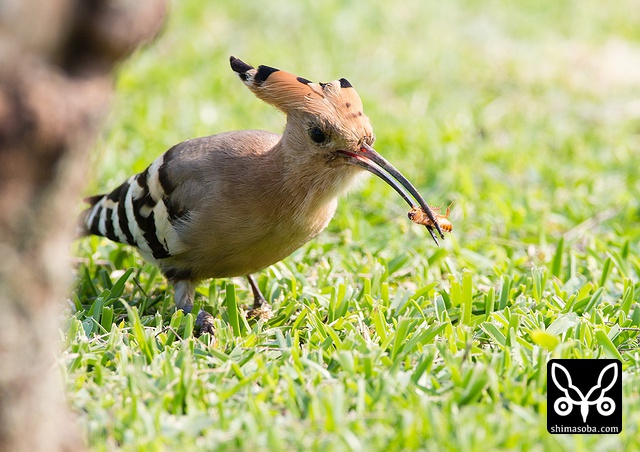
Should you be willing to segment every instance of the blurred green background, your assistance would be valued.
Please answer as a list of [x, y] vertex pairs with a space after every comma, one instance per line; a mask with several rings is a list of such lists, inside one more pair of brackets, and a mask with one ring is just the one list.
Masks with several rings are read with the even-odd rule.
[[[162, 278], [128, 249], [94, 238], [80, 243], [75, 252], [82, 262], [73, 298], [76, 309], [68, 312], [64, 364], [70, 402], [81, 414], [92, 447], [164, 450], [180, 447], [214, 449], [413, 450], [637, 450], [640, 446], [640, 389], [638, 339], [640, 328], [640, 1], [419, 1], [326, 1], [214, 2], [173, 0], [165, 30], [157, 40], [121, 66], [109, 124], [94, 150], [86, 195], [110, 190], [175, 144], [189, 138], [248, 128], [282, 131], [285, 116], [251, 95], [228, 66], [230, 54], [254, 65], [270, 65], [319, 82], [346, 77], [359, 92], [378, 138], [374, 146], [414, 183], [430, 203], [444, 208], [452, 202], [453, 232], [436, 249], [424, 228], [409, 223], [404, 202], [380, 180], [372, 178], [343, 200], [325, 233], [261, 275], [258, 282], [275, 306], [272, 322], [244, 325], [241, 338], [231, 332], [226, 280], [202, 284], [200, 300], [213, 306], [218, 319], [216, 341], [192, 338], [192, 319], [170, 312], [171, 294]], [[550, 358], [618, 357], [624, 362], [624, 428], [620, 435], [549, 435], [546, 430], [546, 361]], [[105, 295], [130, 266], [135, 268], [136, 283], [118, 287], [119, 296], [139, 310], [129, 311]], [[236, 279], [238, 303], [250, 303], [250, 290]], [[185, 338], [178, 344], [167, 325]]]
[[[436, 2], [408, 1], [398, 5], [382, 2], [274, 2], [268, 4], [220, 2], [173, 2], [165, 31], [159, 40], [123, 66], [109, 130], [97, 148], [89, 191], [109, 189], [134, 171], [141, 171], [159, 154], [183, 139], [237, 129], [254, 128], [276, 131], [283, 129], [284, 116], [248, 93], [229, 68], [228, 57], [233, 54], [255, 65], [269, 64], [319, 82], [347, 77], [359, 92], [376, 131], [376, 148], [389, 158], [437, 205], [454, 202], [455, 242], [485, 254], [484, 246], [497, 240], [537, 240], [549, 233], [556, 237], [586, 220], [616, 218], [637, 235], [640, 146], [640, 9], [637, 1], [604, 6], [598, 1], [555, 2]], [[342, 203], [342, 210], [369, 209], [379, 221], [391, 221], [401, 216], [404, 206], [396, 199], [391, 206], [380, 206], [391, 192], [384, 184], [373, 182], [353, 200]]]

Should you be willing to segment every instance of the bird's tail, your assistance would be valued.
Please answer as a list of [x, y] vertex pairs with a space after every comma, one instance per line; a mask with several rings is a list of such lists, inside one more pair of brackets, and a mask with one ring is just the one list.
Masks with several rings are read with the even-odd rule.
[[76, 235], [79, 237], [85, 237], [91, 235], [98, 235], [103, 236], [105, 235], [100, 233], [98, 224], [95, 220], [99, 217], [100, 203], [106, 196], [104, 193], [86, 198], [83, 201], [91, 206], [82, 212], [81, 212], [78, 218], [76, 229]]

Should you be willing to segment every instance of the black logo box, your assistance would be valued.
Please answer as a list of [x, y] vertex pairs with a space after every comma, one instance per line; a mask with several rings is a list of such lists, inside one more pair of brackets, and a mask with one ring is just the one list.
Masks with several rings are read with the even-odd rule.
[[621, 362], [616, 359], [551, 359], [547, 365], [547, 429], [551, 434], [568, 433], [601, 433], [616, 434], [622, 430], [622, 369]]

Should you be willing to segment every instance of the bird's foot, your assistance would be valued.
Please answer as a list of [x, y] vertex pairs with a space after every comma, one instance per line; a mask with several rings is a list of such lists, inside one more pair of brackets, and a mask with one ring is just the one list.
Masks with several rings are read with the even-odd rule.
[[264, 296], [261, 292], [255, 280], [251, 275], [247, 275], [248, 280], [254, 296], [254, 300], [253, 307], [247, 313], [247, 318], [255, 318], [263, 320], [269, 320], [273, 316], [271, 307]]
[[208, 333], [214, 337], [215, 332], [214, 321], [214, 317], [209, 313], [203, 310], [201, 310], [198, 314], [196, 319], [195, 324], [199, 331], [198, 335], [202, 335]]
[[270, 319], [273, 317], [273, 313], [270, 304], [265, 301], [256, 306], [255, 302], [253, 308], [247, 311], [247, 318], [255, 318], [259, 320], [263, 320], [265, 321]]

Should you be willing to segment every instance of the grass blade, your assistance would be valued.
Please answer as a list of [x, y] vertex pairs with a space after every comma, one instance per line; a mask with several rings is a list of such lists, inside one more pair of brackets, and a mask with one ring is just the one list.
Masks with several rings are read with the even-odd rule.
[[226, 284], [226, 293], [225, 302], [227, 309], [227, 315], [235, 337], [241, 337], [241, 331], [240, 326], [235, 284], [230, 282]]

